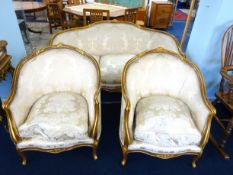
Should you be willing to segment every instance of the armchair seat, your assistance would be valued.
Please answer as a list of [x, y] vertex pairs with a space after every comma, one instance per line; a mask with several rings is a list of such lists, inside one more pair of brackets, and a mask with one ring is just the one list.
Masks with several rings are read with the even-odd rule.
[[121, 84], [121, 76], [123, 69], [123, 68], [127, 61], [134, 57], [136, 55], [132, 54], [110, 54], [108, 55], [102, 56], [100, 59], [100, 67], [102, 75], [103, 83], [103, 84], [107, 84], [112, 85], [110, 84], [117, 86], [117, 84], [120, 88]]
[[35, 102], [30, 111], [24, 123], [19, 126], [19, 133], [21, 137], [25, 139], [24, 143], [19, 143], [18, 147], [21, 147], [33, 145], [40, 148], [42, 144], [44, 149], [44, 147], [50, 148], [55, 146], [58, 147], [65, 144], [70, 144], [82, 141], [88, 141], [88, 108], [86, 100], [84, 97], [76, 93], [68, 92], [54, 92], [45, 95], [40, 98]]
[[138, 103], [136, 110], [136, 125], [134, 135], [135, 139], [142, 142], [155, 145], [159, 147], [180, 147], [195, 145], [199, 146], [201, 139], [201, 133], [197, 128], [193, 119], [190, 111], [188, 106], [179, 99], [164, 95], [153, 95], [153, 96], [142, 98]]

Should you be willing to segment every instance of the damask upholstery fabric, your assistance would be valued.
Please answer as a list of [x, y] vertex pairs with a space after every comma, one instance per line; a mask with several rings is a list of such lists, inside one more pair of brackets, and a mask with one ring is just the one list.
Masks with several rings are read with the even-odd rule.
[[60, 48], [58, 49], [51, 49], [41, 53], [25, 63], [20, 72], [19, 77], [17, 83], [17, 87], [14, 98], [9, 107], [11, 111], [13, 119], [15, 123], [17, 128], [23, 124], [27, 117], [30, 110], [33, 105], [37, 100], [45, 95], [55, 92], [69, 92], [81, 95], [83, 97], [84, 97], [88, 106], [88, 125], [93, 126], [95, 116], [94, 105], [94, 95], [98, 87], [98, 76], [96, 68], [93, 62], [85, 56], [71, 49]]
[[93, 139], [89, 137], [83, 138], [82, 140], [78, 139], [67, 140], [61, 141], [48, 141], [48, 140], [36, 137], [35, 138], [27, 139], [25, 139], [18, 143], [17, 146], [18, 149], [29, 148], [35, 148], [48, 149], [52, 149], [67, 148], [80, 144], [93, 144]]
[[[77, 47], [93, 55], [101, 57], [101, 72], [103, 76], [102, 78], [103, 82], [103, 86], [114, 87], [120, 87], [120, 73], [124, 66], [123, 61], [125, 64], [126, 60], [123, 55], [135, 55], [147, 50], [153, 49], [158, 47], [162, 47], [169, 50], [179, 53], [179, 47], [176, 42], [174, 38], [164, 33], [153, 30], [144, 30], [134, 26], [134, 25], [127, 23], [114, 23], [106, 22], [92, 25], [91, 27], [73, 30], [58, 34], [54, 39], [51, 44], [54, 45], [61, 43]], [[114, 58], [119, 60], [114, 61], [112, 57], [116, 55], [121, 55], [124, 57], [120, 58], [117, 56]], [[122, 66], [114, 69], [112, 62], [117, 65]], [[109, 62], [107, 58], [111, 60]]]
[[153, 49], [158, 47], [162, 47], [169, 50], [179, 53], [177, 44], [174, 39], [170, 36], [160, 32], [151, 31], [147, 30], [143, 30], [132, 25], [127, 23], [100, 23], [92, 26], [92, 27], [74, 30], [68, 31], [60, 34], [55, 37], [53, 41], [52, 45], [55, 45], [61, 43], [77, 47], [91, 54], [91, 55], [102, 56], [112, 54], [137, 54], [143, 51]]
[[123, 69], [124, 66], [127, 61], [135, 56], [136, 55], [130, 54], [117, 54], [113, 55], [106, 55], [101, 57], [100, 61], [100, 65], [101, 73], [103, 81], [104, 84], [108, 83], [109, 84], [121, 84], [121, 77]]
[[[170, 54], [162, 53], [151, 53], [144, 56], [137, 61], [131, 64], [126, 74], [126, 93], [129, 99], [130, 103], [129, 124], [130, 134], [133, 139], [134, 133], [134, 124], [135, 118], [134, 118], [136, 106], [140, 99], [151, 96], [156, 95], [161, 95], [170, 96], [178, 99], [187, 105], [193, 120], [198, 130], [202, 135], [206, 125], [210, 112], [209, 108], [205, 105], [206, 96], [202, 93], [201, 89], [200, 78], [195, 69], [184, 61], [177, 57]], [[124, 140], [124, 126], [123, 128], [124, 117], [125, 103], [123, 99], [121, 110], [120, 137], [122, 144]]]
[[37, 100], [32, 107], [28, 116], [25, 122], [18, 128], [19, 134], [22, 138], [27, 139], [37, 138], [42, 140], [53, 141], [78, 140], [85, 140], [88, 136], [88, 108], [87, 103], [84, 97], [83, 97], [78, 94], [70, 92], [56, 92], [45, 95]]
[[193, 120], [190, 112], [188, 106], [178, 99], [164, 95], [153, 95], [155, 96], [146, 97], [140, 100], [137, 105], [136, 110], [136, 117], [135, 115], [136, 124], [135, 128], [134, 135], [135, 140], [142, 141], [140, 142], [151, 144], [160, 147], [179, 147], [195, 145], [198, 146], [200, 143], [201, 137], [201, 133], [197, 128]]
[[163, 147], [138, 141], [134, 140], [132, 144], [129, 145], [128, 150], [141, 150], [153, 153], [162, 154], [178, 154], [187, 152], [191, 152], [200, 153], [202, 151], [201, 147], [200, 147], [196, 145], [183, 146], [175, 147]]

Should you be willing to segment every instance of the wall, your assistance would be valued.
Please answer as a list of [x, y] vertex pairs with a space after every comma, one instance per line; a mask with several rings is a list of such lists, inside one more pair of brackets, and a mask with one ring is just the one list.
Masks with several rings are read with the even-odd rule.
[[0, 32], [0, 40], [6, 40], [8, 43], [7, 49], [9, 54], [12, 56], [12, 62], [13, 66], [16, 66], [19, 61], [24, 57], [26, 56], [26, 52], [25, 49], [20, 30], [18, 26], [18, 24], [17, 20], [13, 6], [12, 0], [0, 0], [0, 25], [1, 23]]
[[[115, 0], [115, 4], [124, 6], [132, 8], [137, 7], [141, 7], [143, 2], [143, 0]], [[94, 1], [98, 2], [102, 2], [102, 0], [87, 0], [87, 2], [94, 2]], [[112, 1], [113, 0], [109, 0], [110, 4]]]
[[188, 56], [193, 62], [197, 64], [204, 76], [205, 81], [207, 89], [207, 94], [210, 99], [214, 99], [214, 95], [218, 88], [221, 77], [219, 73], [220, 69], [221, 57], [221, 40], [225, 30], [233, 23], [233, 12], [232, 14], [233, 0], [201, 0], [199, 6], [195, 22], [194, 23], [192, 31], [186, 52]]

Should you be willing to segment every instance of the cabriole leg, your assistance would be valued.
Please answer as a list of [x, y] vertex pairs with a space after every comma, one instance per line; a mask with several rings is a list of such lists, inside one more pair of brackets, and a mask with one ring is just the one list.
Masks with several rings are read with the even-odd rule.
[[27, 159], [25, 153], [18, 150], [19, 151], [17, 151], [22, 160], [22, 165], [25, 166], [26, 166], [27, 162]]
[[97, 153], [98, 141], [95, 141], [93, 148], [93, 159], [96, 160], [98, 159]]
[[192, 161], [192, 167], [195, 168], [196, 168], [197, 165], [196, 164], [197, 160], [201, 157], [199, 156], [194, 156], [193, 160]]
[[127, 154], [128, 156], [127, 149], [126, 147], [122, 147], [122, 152], [123, 156], [122, 163], [121, 161], [122, 166], [125, 166], [127, 159]]

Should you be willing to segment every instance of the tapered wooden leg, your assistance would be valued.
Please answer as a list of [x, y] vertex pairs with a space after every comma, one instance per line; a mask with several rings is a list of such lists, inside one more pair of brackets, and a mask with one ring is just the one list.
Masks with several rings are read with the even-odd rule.
[[199, 154], [198, 156], [194, 156], [193, 160], [192, 161], [192, 167], [195, 168], [196, 168], [197, 165], [196, 164], [197, 160], [200, 158]]
[[98, 159], [97, 153], [98, 141], [95, 141], [93, 148], [93, 159], [96, 160]]
[[231, 134], [233, 126], [233, 116], [228, 123], [226, 129], [225, 128], [224, 133], [222, 141], [220, 145], [223, 149], [225, 145], [230, 134]]
[[224, 158], [225, 160], [229, 160], [230, 158], [230, 156], [226, 153], [224, 149], [220, 147], [220, 146], [212, 135], [211, 133], [210, 135], [210, 140], [211, 142], [216, 148], [219, 152]]
[[123, 156], [121, 164], [123, 165], [121, 166], [125, 166], [127, 159], [127, 154], [128, 156], [127, 149], [126, 147], [122, 147], [122, 156]]
[[20, 151], [17, 151], [22, 160], [22, 165], [25, 166], [26, 166], [27, 162], [27, 159], [25, 153]]

